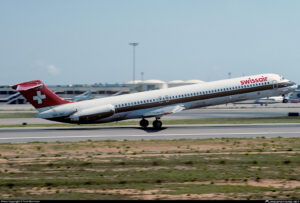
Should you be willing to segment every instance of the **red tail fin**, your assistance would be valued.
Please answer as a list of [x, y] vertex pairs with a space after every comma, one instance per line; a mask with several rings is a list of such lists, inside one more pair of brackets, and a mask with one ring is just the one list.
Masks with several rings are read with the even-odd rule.
[[59, 105], [69, 103], [72, 101], [68, 101], [61, 98], [45, 86], [45, 85], [42, 81], [38, 80], [34, 80], [34, 81], [25, 82], [11, 86], [12, 88], [17, 90], [18, 91], [36, 108], [41, 108], [51, 106]]

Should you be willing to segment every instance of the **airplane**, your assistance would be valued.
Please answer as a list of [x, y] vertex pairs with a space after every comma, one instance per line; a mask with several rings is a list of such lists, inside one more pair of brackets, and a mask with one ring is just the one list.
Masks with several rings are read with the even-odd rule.
[[72, 100], [73, 101], [79, 101], [88, 100], [93, 98], [92, 95], [91, 90], [89, 90], [79, 95], [73, 97]]
[[270, 97], [257, 99], [253, 102], [256, 104], [260, 104], [261, 106], [265, 105], [266, 107], [268, 104], [281, 103], [287, 103], [288, 101], [285, 97], [281, 96], [273, 96], [275, 97]]
[[288, 99], [286, 97], [282, 96], [273, 96], [273, 97], [257, 98], [259, 99], [251, 100], [243, 101], [239, 102], [235, 102], [233, 103], [234, 105], [243, 104], [260, 104], [261, 106], [265, 105], [266, 107], [268, 104], [281, 103], [288, 103]]
[[63, 99], [47, 88], [43, 82], [39, 80], [35, 80], [14, 85], [10, 87], [20, 92], [38, 111], [35, 117], [56, 121], [68, 123], [86, 124], [93, 123], [103, 123], [131, 119], [141, 118], [140, 125], [143, 128], [147, 128], [149, 124], [147, 118], [154, 117], [155, 119], [152, 124], [155, 129], [162, 129], [161, 117], [170, 114], [189, 109], [215, 105], [224, 104], [252, 99], [283, 95], [293, 91], [298, 87], [295, 83], [277, 74], [269, 73], [229, 79], [169, 88], [129, 94], [110, 97], [87, 100], [76, 102]]

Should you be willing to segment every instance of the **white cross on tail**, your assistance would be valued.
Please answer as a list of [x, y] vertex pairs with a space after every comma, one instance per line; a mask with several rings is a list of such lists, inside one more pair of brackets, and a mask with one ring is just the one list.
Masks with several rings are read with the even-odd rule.
[[34, 95], [33, 100], [37, 100], [38, 102], [38, 104], [42, 104], [43, 101], [42, 100], [46, 98], [46, 95], [42, 95], [40, 91], [37, 91], [37, 96], [35, 96]]

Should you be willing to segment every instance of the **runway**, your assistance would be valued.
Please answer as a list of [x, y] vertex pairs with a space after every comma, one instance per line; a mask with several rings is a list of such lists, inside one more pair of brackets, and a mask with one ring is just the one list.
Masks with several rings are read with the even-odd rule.
[[[133, 126], [120, 127], [112, 123], [112, 127], [97, 127], [93, 126], [89, 127], [61, 127], [9, 128], [0, 128], [0, 143], [6, 143], [42, 142], [98, 140], [131, 140], [170, 139], [198, 139], [211, 138], [234, 137], [247, 137], [251, 138], [260, 137], [300, 137], [300, 124], [275, 124], [231, 125], [225, 125], [221, 124], [215, 125], [174, 125], [166, 126], [165, 124], [163, 129], [159, 131], [150, 128], [146, 130], [139, 128], [138, 123], [139, 119], [136, 119], [137, 124]], [[238, 108], [232, 105], [227, 106], [223, 105], [212, 108], [208, 108], [194, 109], [181, 112], [163, 117], [162, 120], [204, 119], [207, 118], [236, 118], [271, 117], [276, 117], [287, 116], [288, 112], [299, 112], [300, 104], [274, 104], [271, 108], [248, 105], [241, 106], [244, 108]], [[8, 118], [4, 119], [0, 119], [0, 125], [13, 125], [25, 123], [29, 124], [50, 124], [55, 122], [37, 118]], [[31, 105], [23, 106], [18, 108], [14, 104], [1, 109], [3, 113], [6, 111], [13, 112], [32, 111]]]
[[177, 139], [194, 139], [217, 138], [249, 138], [264, 137], [268, 138], [281, 136], [282, 137], [300, 137], [300, 124], [261, 124], [239, 125], [224, 124], [220, 125], [174, 125], [166, 126], [160, 130], [156, 130], [152, 128], [145, 130], [136, 126], [117, 127], [119, 126], [107, 127], [58, 127], [52, 128], [48, 127], [38, 128], [0, 128], [0, 143], [15, 143], [38, 142], [75, 141], [98, 140], [149, 140], [164, 139], [168, 140]]
[[[192, 109], [169, 115], [162, 118], [162, 120], [175, 120], [196, 119], [219, 118], [243, 118], [266, 117], [281, 117], [288, 116], [288, 112], [299, 112], [300, 106], [299, 104], [293, 104], [288, 107], [284, 107], [283, 108], [284, 104], [278, 104], [273, 108], [259, 107], [253, 108], [249, 108], [252, 107], [248, 105], [247, 108], [233, 108], [232, 105], [227, 108], [223, 105], [222, 107], [216, 108], [208, 108]], [[0, 117], [0, 125], [22, 125], [24, 122], [28, 124], [54, 124], [59, 122], [51, 121], [39, 118], [9, 118], [1, 119]], [[22, 112], [20, 111], [5, 111], [1, 110], [2, 113], [8, 112], [12, 113], [13, 112]], [[137, 121], [137, 124], [140, 119], [132, 119]]]

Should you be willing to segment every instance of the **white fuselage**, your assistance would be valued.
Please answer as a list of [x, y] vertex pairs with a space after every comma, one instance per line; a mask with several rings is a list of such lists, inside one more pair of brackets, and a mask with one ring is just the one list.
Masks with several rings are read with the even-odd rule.
[[[109, 122], [127, 119], [150, 117], [160, 118], [162, 115], [168, 114], [168, 110], [179, 105], [184, 109], [188, 109], [214, 105], [224, 104], [233, 102], [287, 94], [295, 89], [295, 85], [291, 85], [290, 81], [284, 79], [280, 76], [276, 74], [263, 74], [216, 81], [170, 88], [130, 94], [90, 100], [77, 102], [39, 109], [38, 117], [65, 122], [76, 123], [100, 123]], [[165, 114], [158, 113], [156, 114], [152, 112], [162, 110]], [[85, 120], [81, 120], [84, 116]]]

